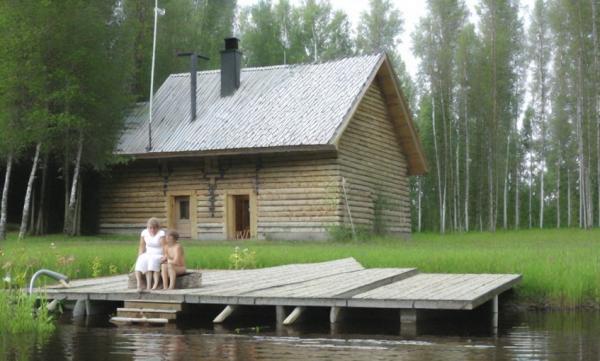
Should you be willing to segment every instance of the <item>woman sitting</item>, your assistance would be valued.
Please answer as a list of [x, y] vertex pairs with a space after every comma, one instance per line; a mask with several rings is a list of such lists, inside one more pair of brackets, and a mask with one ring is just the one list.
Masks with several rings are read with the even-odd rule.
[[[146, 288], [150, 289], [152, 284], [152, 289], [156, 289], [159, 284], [159, 275], [161, 264], [165, 260], [163, 252], [165, 245], [165, 232], [161, 230], [159, 221], [155, 218], [150, 218], [147, 223], [147, 228], [141, 232], [138, 252], [138, 256], [135, 267], [135, 273], [138, 292], [142, 290], [142, 274], [145, 274], [146, 282]], [[154, 281], [153, 286], [151, 281]]]
[[166, 254], [167, 262], [162, 264], [161, 270], [162, 272], [163, 285], [165, 289], [174, 289], [177, 276], [185, 273], [186, 269], [183, 248], [178, 241], [179, 235], [175, 230], [168, 230], [166, 240], [167, 238]]

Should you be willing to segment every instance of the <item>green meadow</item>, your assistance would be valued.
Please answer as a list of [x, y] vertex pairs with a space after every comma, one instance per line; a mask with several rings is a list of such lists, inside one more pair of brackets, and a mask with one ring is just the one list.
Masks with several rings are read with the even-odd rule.
[[[284, 264], [323, 261], [353, 256], [366, 267], [416, 267], [425, 272], [462, 273], [521, 273], [524, 281], [515, 289], [516, 301], [524, 305], [558, 308], [600, 307], [600, 230], [561, 229], [557, 230], [527, 230], [490, 233], [480, 232], [442, 235], [429, 233], [414, 234], [410, 240], [383, 238], [352, 242], [304, 242], [258, 241], [218, 242], [183, 241], [188, 268], [209, 269], [225, 269], [234, 267], [232, 256], [237, 246], [243, 259], [243, 248], [250, 250], [240, 266], [253, 267], [265, 267]], [[15, 234], [10, 234], [8, 240], [0, 244], [0, 274], [6, 287], [25, 284], [33, 272], [43, 267], [61, 272], [72, 278], [83, 278], [130, 272], [136, 256], [138, 240], [136, 236], [100, 236], [71, 238], [60, 235], [33, 237], [18, 241]]]

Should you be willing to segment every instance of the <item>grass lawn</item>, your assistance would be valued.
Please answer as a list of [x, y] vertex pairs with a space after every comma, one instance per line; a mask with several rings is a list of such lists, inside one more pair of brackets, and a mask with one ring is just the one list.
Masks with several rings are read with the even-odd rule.
[[[600, 229], [588, 231], [576, 229], [557, 230], [532, 230], [485, 233], [476, 232], [464, 234], [441, 235], [437, 234], [414, 234], [410, 241], [383, 238], [365, 242], [333, 243], [260, 241], [216, 242], [183, 241], [188, 268], [230, 268], [230, 256], [236, 247], [247, 248], [255, 253], [255, 263], [257, 267], [264, 267], [292, 263], [323, 261], [346, 257], [354, 257], [366, 267], [416, 267], [425, 272], [464, 273], [521, 273], [524, 277], [523, 282], [516, 288], [519, 302], [563, 308], [600, 305]], [[41, 268], [47, 268], [67, 274], [72, 278], [81, 278], [129, 272], [135, 260], [138, 240], [136, 236], [102, 236], [69, 238], [61, 235], [42, 237], [31, 237], [21, 241], [16, 241], [16, 234], [9, 234], [8, 240], [0, 244], [0, 277], [10, 276], [12, 283], [24, 284], [33, 272]]]

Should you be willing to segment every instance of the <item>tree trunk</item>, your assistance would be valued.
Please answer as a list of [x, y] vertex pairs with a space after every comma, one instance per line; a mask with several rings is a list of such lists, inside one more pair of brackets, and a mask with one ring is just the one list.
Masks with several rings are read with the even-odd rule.
[[69, 210], [70, 188], [70, 182], [71, 178], [70, 173], [70, 163], [69, 154], [68, 150], [65, 150], [65, 157], [63, 167], [64, 191], [64, 203], [63, 226], [63, 233], [68, 235], [68, 226], [67, 224], [69, 216]]
[[418, 195], [418, 232], [421, 232], [422, 228], [422, 193], [421, 184], [422, 180], [420, 176], [417, 177]]
[[517, 162], [515, 166], [515, 220], [515, 229], [519, 230], [520, 224], [520, 204], [519, 200], [520, 200], [519, 188], [520, 178], [519, 180], [520, 175], [519, 170], [519, 163]]
[[503, 198], [503, 227], [505, 230], [508, 229], [508, 184], [509, 172], [510, 140], [510, 133], [507, 141], [506, 154], [505, 160], [506, 164], [504, 177]]
[[445, 224], [443, 214], [443, 205], [444, 207], [442, 196], [441, 170], [438, 150], [437, 139], [436, 127], [435, 116], [435, 101], [432, 93], [432, 131], [433, 135], [434, 151], [436, 166], [437, 175], [438, 195], [439, 206], [440, 216], [440, 232], [443, 233], [445, 232]]
[[5, 179], [3, 187], [2, 198], [0, 204], [0, 240], [5, 240], [6, 238], [7, 209], [9, 187], [12, 169], [13, 163], [13, 157], [12, 153], [10, 153], [7, 160]]
[[545, 147], [546, 127], [546, 100], [545, 83], [546, 79], [545, 68], [545, 59], [543, 58], [544, 42], [544, 29], [541, 29], [542, 25], [540, 25], [539, 33], [540, 32], [538, 47], [538, 71], [540, 91], [540, 121], [541, 143], [540, 162], [541, 166], [540, 173], [540, 196], [539, 194], [540, 201], [539, 224], [540, 229], [542, 229], [544, 225], [544, 207], [545, 203], [544, 186], [545, 164], [546, 151]]
[[39, 160], [41, 148], [41, 143], [36, 144], [36, 149], [32, 167], [31, 170], [28, 181], [27, 186], [23, 209], [21, 223], [18, 238], [23, 239], [27, 232], [27, 222], [28, 224], [31, 208], [31, 198], [33, 186], [35, 179], [35, 177], [39, 163]]
[[532, 227], [532, 193], [533, 185], [532, 181], [533, 179], [532, 175], [533, 171], [533, 165], [532, 156], [533, 155], [529, 154], [529, 198], [528, 211], [529, 229], [533, 228]]
[[457, 127], [459, 128], [456, 135], [457, 140], [456, 141], [455, 165], [454, 180], [453, 182], [454, 186], [454, 199], [453, 203], [454, 225], [455, 230], [462, 230], [462, 226], [460, 224], [460, 187], [461, 189], [460, 182], [460, 136], [459, 138], [460, 130], [460, 124], [461, 123], [457, 122]]
[[571, 173], [569, 169], [567, 169], [567, 227], [571, 227], [572, 223], [571, 201]]
[[[539, 226], [541, 230], [543, 228], [544, 216], [543, 217], [544, 209], [544, 172], [543, 168], [540, 172], [540, 212], [539, 219], [540, 223]], [[542, 168], [543, 164], [542, 162]]]
[[496, 52], [496, 11], [494, 2], [492, 2], [492, 30], [491, 49], [492, 71], [492, 106], [491, 125], [489, 131], [488, 164], [488, 182], [489, 202], [488, 206], [489, 228], [490, 231], [495, 231], [496, 225], [495, 221], [494, 186], [494, 158], [495, 153], [494, 149], [494, 145], [498, 136], [496, 133], [497, 111], [497, 85]]
[[597, 84], [593, 87], [594, 95], [593, 93], [594, 99], [595, 110], [593, 113], [597, 129], [596, 130], [596, 141], [597, 179], [598, 215], [598, 224], [600, 227], [600, 115], [599, 117], [600, 109], [600, 99], [597, 87], [598, 82], [600, 81], [600, 64], [598, 50], [598, 41], [596, 21], [596, 0], [591, 0], [592, 20], [592, 34], [594, 58], [594, 79]]
[[29, 221], [28, 229], [31, 233], [33, 231], [35, 222], [36, 201], [36, 196], [37, 192], [35, 188], [35, 186], [32, 191], [31, 199], [31, 203]]
[[[577, 92], [576, 127], [578, 144], [579, 178], [580, 207], [580, 226], [583, 228], [589, 228], [587, 209], [589, 208], [587, 204], [588, 198], [586, 190], [590, 188], [587, 186], [586, 163], [584, 150], [583, 119], [583, 40], [584, 36], [580, 23], [579, 28], [578, 50], [577, 63]], [[580, 22], [581, 24], [581, 14], [578, 2], [578, 13]]]
[[[556, 227], [560, 229], [560, 219], [561, 215], [560, 210], [560, 156], [557, 162], [557, 196], [556, 200], [557, 216], [557, 223]], [[558, 144], [559, 150], [560, 148], [560, 140]]]
[[42, 179], [40, 191], [37, 220], [35, 227], [35, 235], [44, 235], [46, 232], [46, 220], [45, 203], [47, 183], [48, 167], [48, 161], [49, 157], [46, 154], [42, 167]]
[[442, 85], [440, 79], [440, 96], [441, 104], [442, 122], [442, 126], [443, 150], [442, 150], [444, 162], [444, 166], [443, 191], [442, 198], [443, 202], [442, 205], [442, 220], [443, 228], [442, 233], [445, 233], [447, 210], [447, 205], [448, 173], [448, 169], [451, 168], [451, 164], [448, 160], [448, 151], [447, 128], [445, 112], [445, 105], [443, 92]]
[[78, 143], [77, 155], [74, 169], [73, 174], [73, 179], [71, 184], [71, 188], [68, 207], [68, 215], [65, 221], [65, 227], [69, 235], [74, 235], [74, 230], [75, 214], [77, 203], [77, 198], [79, 178], [80, 176], [81, 160], [83, 149], [83, 134], [84, 133], [80, 132]]
[[[465, 186], [464, 217], [465, 231], [469, 232], [469, 186], [470, 182], [469, 175], [470, 165], [469, 152], [469, 148], [468, 111], [468, 101], [467, 97], [466, 86], [463, 88], [464, 108], [465, 130], [465, 176], [464, 180]], [[466, 65], [463, 65], [463, 73], [465, 84], [466, 82]]]
[[71, 235], [73, 236], [77, 236], [81, 235], [81, 227], [82, 205], [82, 196], [83, 182], [81, 178], [78, 183], [76, 202], [75, 210], [73, 218], [73, 227]]

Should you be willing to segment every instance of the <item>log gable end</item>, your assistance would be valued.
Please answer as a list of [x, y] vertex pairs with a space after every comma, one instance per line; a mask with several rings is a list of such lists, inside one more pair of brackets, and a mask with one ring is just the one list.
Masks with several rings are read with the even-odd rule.
[[[340, 168], [340, 174], [346, 181], [346, 188], [351, 215], [356, 226], [393, 234], [409, 234], [411, 225], [410, 216], [409, 183], [406, 154], [399, 140], [398, 130], [391, 116], [384, 92], [377, 77], [369, 87], [339, 140], [338, 147], [338, 161]], [[349, 217], [344, 205], [341, 205], [344, 216], [343, 223], [349, 224]]]

